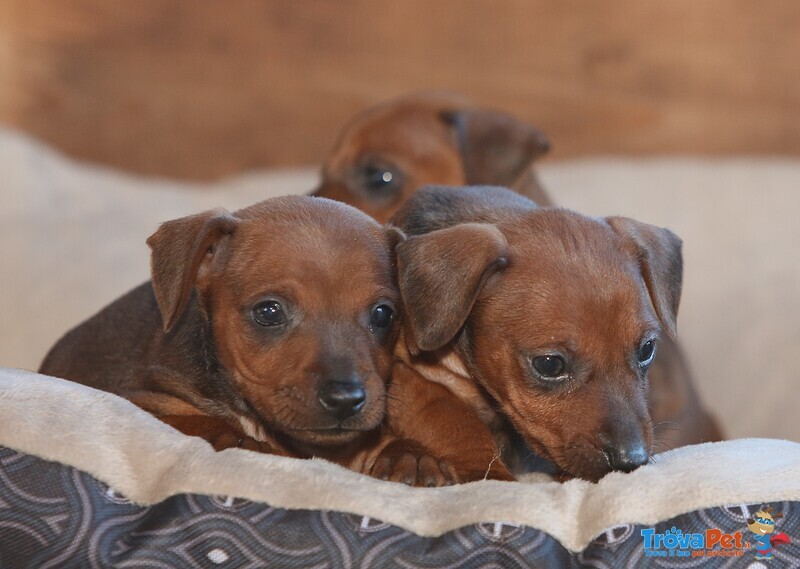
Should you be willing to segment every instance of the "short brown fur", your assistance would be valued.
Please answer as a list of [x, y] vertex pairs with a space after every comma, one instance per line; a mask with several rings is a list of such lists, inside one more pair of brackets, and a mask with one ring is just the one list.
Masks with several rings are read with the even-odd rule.
[[[550, 202], [530, 167], [531, 163], [549, 150], [549, 142], [543, 133], [499, 111], [477, 108], [461, 97], [441, 94], [427, 94], [406, 97], [374, 107], [357, 116], [344, 129], [323, 167], [321, 184], [315, 194], [348, 203], [366, 212], [381, 222], [385, 222], [418, 188], [428, 184], [463, 185], [487, 184], [515, 186], [519, 192], [545, 206]], [[379, 175], [388, 172], [393, 176], [389, 182], [381, 183]]]
[[[360, 470], [374, 460], [374, 453], [391, 441], [380, 428], [384, 417], [387, 383], [397, 338], [400, 301], [396, 284], [394, 250], [402, 236], [397, 230], [383, 227], [358, 210], [332, 201], [307, 196], [270, 199], [232, 214], [219, 209], [164, 223], [147, 241], [152, 249], [152, 281], [141, 285], [65, 335], [47, 354], [40, 371], [125, 396], [181, 431], [204, 438], [218, 449], [236, 446], [290, 456], [321, 456]], [[323, 390], [342, 387], [362, 390], [364, 402], [355, 401], [345, 417], [323, 400]], [[271, 327], [257, 323], [252, 309], [266, 299], [280, 302], [285, 322]], [[396, 309], [394, 322], [376, 329], [371, 316], [377, 305]], [[442, 476], [437, 463], [428, 470], [434, 478]]]
[[[423, 185], [438, 184], [452, 186], [483, 184], [507, 186], [541, 206], [548, 206], [554, 203], [539, 181], [532, 165], [550, 149], [546, 136], [539, 131], [504, 113], [474, 106], [464, 97], [440, 94], [415, 94], [391, 101], [367, 110], [352, 120], [343, 130], [323, 169], [323, 181], [316, 193], [352, 204], [382, 221], [388, 219]], [[688, 364], [678, 344], [665, 334], [659, 346], [659, 355], [649, 373], [649, 406], [655, 427], [659, 450], [708, 441], [722, 440], [723, 436], [715, 420], [704, 408], [695, 387]], [[371, 165], [388, 168], [396, 178], [389, 187], [377, 190], [365, 182], [364, 170]], [[496, 210], [523, 204], [512, 197], [504, 196], [493, 204]], [[637, 248], [635, 235], [629, 246]], [[674, 322], [668, 322], [668, 327], [674, 332]]]
[[[525, 458], [514, 454], [514, 442], [517, 432], [532, 449], [555, 465], [559, 476], [597, 480], [611, 470], [630, 470], [648, 461], [654, 444], [653, 429], [647, 406], [647, 367], [639, 365], [637, 353], [646, 342], [673, 334], [681, 287], [681, 242], [672, 232], [624, 218], [593, 219], [565, 210], [538, 209], [503, 188], [460, 188], [430, 187], [420, 190], [397, 214], [393, 222], [410, 236], [398, 246], [400, 288], [406, 310], [405, 341], [398, 344], [398, 353], [404, 365], [394, 371], [392, 389], [403, 403], [390, 403], [389, 420], [398, 431], [415, 437], [441, 456], [458, 465], [452, 454], [463, 453], [461, 478], [468, 479], [485, 469], [484, 475], [506, 479], [505, 466], [520, 472]], [[489, 430], [474, 426], [461, 437], [481, 441], [479, 448], [450, 448], [448, 423], [464, 425], [465, 407]], [[556, 381], [540, 377], [532, 364], [536, 358], [559, 355], [568, 362], [564, 377]], [[427, 397], [417, 406], [419, 385], [426, 380], [443, 387], [432, 401]], [[487, 443], [489, 431], [495, 447]]]

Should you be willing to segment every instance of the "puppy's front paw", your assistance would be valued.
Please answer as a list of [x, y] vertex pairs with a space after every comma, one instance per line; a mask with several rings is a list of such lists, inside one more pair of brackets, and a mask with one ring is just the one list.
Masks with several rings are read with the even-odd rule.
[[412, 486], [423, 487], [437, 487], [455, 484], [459, 481], [455, 471], [448, 462], [433, 457], [425, 448], [414, 441], [407, 439], [400, 439], [392, 442], [385, 447], [378, 456], [371, 468], [369, 474], [374, 477], [384, 480], [399, 482]]

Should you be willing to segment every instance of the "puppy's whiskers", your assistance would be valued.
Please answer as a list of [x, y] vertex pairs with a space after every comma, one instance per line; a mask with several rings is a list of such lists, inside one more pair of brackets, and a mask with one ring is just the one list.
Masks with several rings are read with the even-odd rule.
[[408, 404], [406, 401], [399, 397], [395, 396], [392, 395], [387, 392], [383, 397], [383, 401], [385, 404], [387, 400], [390, 400], [395, 401], [405, 407], [408, 408]]
[[504, 446], [500, 445], [496, 454], [492, 458], [487, 467], [483, 480], [487, 480], [492, 467], [495, 462], [501, 458]]

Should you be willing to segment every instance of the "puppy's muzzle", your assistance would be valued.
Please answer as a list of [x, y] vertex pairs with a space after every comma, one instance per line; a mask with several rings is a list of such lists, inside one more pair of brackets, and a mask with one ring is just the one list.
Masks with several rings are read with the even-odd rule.
[[335, 416], [338, 420], [343, 420], [357, 414], [364, 407], [366, 399], [366, 394], [360, 381], [354, 378], [339, 380], [332, 380], [327, 382], [319, 389], [318, 398], [323, 408]]

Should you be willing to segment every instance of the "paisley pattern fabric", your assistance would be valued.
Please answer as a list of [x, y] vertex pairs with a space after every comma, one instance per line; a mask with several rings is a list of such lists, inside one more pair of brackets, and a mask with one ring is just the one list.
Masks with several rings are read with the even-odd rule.
[[[264, 504], [228, 497], [183, 494], [148, 507], [133, 504], [99, 481], [76, 469], [0, 448], [0, 567], [4, 569], [29, 568], [237, 568], [465, 568], [590, 567], [602, 569], [653, 567], [747, 567], [751, 569], [800, 567], [800, 502], [772, 503], [774, 513], [784, 513], [777, 529], [791, 537], [792, 543], [778, 547], [772, 559], [756, 561], [754, 551], [746, 550], [738, 557], [719, 558], [646, 557], [640, 526], [626, 525], [606, 529], [584, 551], [571, 552], [544, 531], [500, 523], [485, 523], [464, 527], [435, 538], [423, 537], [373, 519], [337, 512], [277, 509]], [[689, 513], [658, 524], [653, 528], [660, 534], [679, 527], [684, 533], [703, 532], [710, 528], [747, 535], [746, 520], [761, 504], [742, 504]]]

